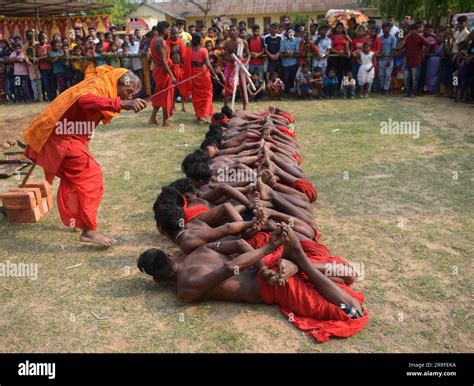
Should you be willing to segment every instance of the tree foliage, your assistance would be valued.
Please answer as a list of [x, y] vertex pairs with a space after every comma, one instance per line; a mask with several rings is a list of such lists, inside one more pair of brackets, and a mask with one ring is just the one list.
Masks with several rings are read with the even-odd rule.
[[107, 9], [99, 10], [94, 10], [88, 13], [92, 15], [97, 14], [112, 13], [112, 21], [115, 26], [122, 27], [126, 25], [127, 21], [127, 15], [137, 9], [140, 4], [132, 3], [126, 0], [113, 0], [115, 1], [107, 0], [93, 0], [96, 2], [106, 3], [110, 3], [114, 6]]
[[474, 12], [474, 0], [362, 0], [360, 3], [360, 7], [372, 7], [379, 8], [383, 17], [391, 15], [401, 21], [406, 14], [410, 14], [416, 19], [424, 18], [431, 21], [435, 21], [440, 17], [444, 17], [465, 12]]

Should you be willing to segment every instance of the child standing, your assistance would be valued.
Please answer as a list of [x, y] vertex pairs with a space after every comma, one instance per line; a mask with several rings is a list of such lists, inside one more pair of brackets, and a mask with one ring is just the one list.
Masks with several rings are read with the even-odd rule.
[[366, 42], [363, 45], [362, 52], [359, 53], [359, 57], [360, 67], [358, 73], [358, 82], [361, 88], [361, 98], [367, 98], [374, 79], [375, 69], [375, 57], [373, 52], [371, 51], [370, 44]]
[[14, 86], [15, 102], [26, 102], [28, 98], [27, 84], [28, 72], [25, 56], [23, 52], [21, 44], [14, 45], [14, 51], [11, 53], [10, 58], [14, 64], [13, 63]]
[[63, 53], [60, 47], [60, 43], [56, 40], [51, 40], [51, 46], [52, 50], [49, 55], [53, 64], [53, 73], [55, 78], [55, 82], [60, 94], [65, 90], [65, 80], [64, 75], [65, 69], [64, 64], [62, 60]]

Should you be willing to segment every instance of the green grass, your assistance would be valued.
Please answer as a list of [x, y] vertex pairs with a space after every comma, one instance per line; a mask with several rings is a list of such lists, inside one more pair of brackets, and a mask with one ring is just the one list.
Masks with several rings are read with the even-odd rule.
[[[181, 177], [180, 164], [185, 155], [197, 146], [203, 138], [205, 127], [193, 124], [193, 114], [176, 113], [172, 127], [165, 129], [147, 126], [148, 113], [120, 115], [110, 126], [101, 126], [90, 147], [104, 171], [105, 193], [100, 210], [99, 227], [120, 240], [120, 245], [107, 250], [80, 244], [77, 234], [63, 227], [55, 209], [36, 225], [10, 225], [5, 218], [0, 220], [0, 261], [39, 263], [38, 281], [21, 278], [0, 278], [0, 351], [67, 352], [274, 352], [456, 352], [473, 350], [472, 309], [473, 283], [472, 261], [473, 239], [472, 204], [473, 136], [468, 129], [472, 123], [472, 111], [466, 106], [455, 105], [446, 100], [426, 97], [408, 101], [375, 97], [367, 100], [339, 101], [287, 101], [274, 103], [296, 115], [297, 138], [303, 149], [303, 168], [320, 193], [313, 213], [322, 233], [322, 241], [334, 254], [365, 265], [365, 279], [355, 285], [365, 294], [370, 316], [368, 327], [350, 339], [335, 339], [320, 345], [293, 327], [275, 307], [213, 302], [185, 305], [177, 299], [173, 285], [153, 282], [135, 268], [136, 257], [149, 246], [177, 252], [172, 243], [160, 236], [155, 228], [151, 208], [161, 186]], [[388, 119], [421, 122], [421, 137], [380, 135], [380, 122]], [[21, 106], [0, 107], [0, 114], [17, 118], [29, 112]], [[16, 184], [14, 179], [0, 180], [0, 189]], [[262, 111], [268, 103], [251, 104], [252, 110]], [[91, 312], [108, 319], [98, 321]], [[30, 112], [37, 111], [42, 107], [36, 104]], [[458, 180], [453, 180], [453, 171], [458, 173]], [[41, 172], [37, 170], [34, 177], [41, 178]], [[77, 268], [65, 269], [80, 262]], [[183, 123], [184, 132], [177, 126]]]

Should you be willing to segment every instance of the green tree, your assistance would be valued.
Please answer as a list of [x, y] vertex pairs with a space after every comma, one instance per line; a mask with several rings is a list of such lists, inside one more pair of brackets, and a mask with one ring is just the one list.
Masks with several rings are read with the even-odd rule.
[[96, 14], [112, 13], [112, 20], [113, 24], [119, 28], [125, 26], [127, 22], [127, 15], [137, 9], [140, 4], [132, 3], [126, 0], [116, 0], [112, 1], [108, 0], [94, 0], [97, 2], [106, 3], [110, 3], [113, 7], [101, 10], [94, 10], [88, 13], [93, 15]]

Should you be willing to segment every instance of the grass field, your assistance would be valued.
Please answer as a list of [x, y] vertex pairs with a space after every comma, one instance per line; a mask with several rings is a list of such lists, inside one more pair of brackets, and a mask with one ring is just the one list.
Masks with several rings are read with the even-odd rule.
[[[303, 150], [303, 167], [320, 192], [313, 214], [322, 233], [322, 241], [334, 254], [365, 266], [364, 278], [355, 287], [364, 292], [370, 315], [368, 326], [356, 336], [319, 344], [292, 326], [275, 307], [213, 302], [185, 305], [179, 302], [171, 285], [157, 284], [136, 269], [136, 257], [150, 246], [176, 251], [175, 247], [156, 232], [151, 208], [161, 186], [181, 177], [180, 164], [184, 156], [200, 143], [206, 129], [193, 123], [193, 113], [176, 113], [172, 127], [166, 129], [147, 126], [149, 112], [122, 114], [110, 126], [101, 126], [91, 144], [91, 149], [104, 171], [105, 193], [100, 210], [99, 226], [121, 242], [109, 250], [81, 244], [77, 234], [62, 226], [56, 208], [36, 225], [10, 225], [5, 218], [0, 219], [0, 262], [38, 263], [38, 279], [0, 277], [0, 351], [5, 352], [442, 352], [474, 351], [473, 314], [473, 183], [474, 109], [432, 97], [409, 99], [375, 97], [367, 100], [333, 101], [282, 101], [274, 104], [295, 114], [297, 137]], [[396, 121], [420, 121], [421, 138], [404, 135], [380, 135], [380, 124], [390, 118]], [[1, 117], [22, 117], [40, 110], [42, 105], [0, 107]], [[0, 182], [1, 191], [18, 182], [11, 178]], [[250, 105], [253, 111], [263, 110], [269, 103], [262, 102]], [[41, 178], [43, 173], [37, 169], [34, 177]], [[108, 319], [99, 320], [91, 312]]]

